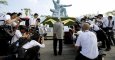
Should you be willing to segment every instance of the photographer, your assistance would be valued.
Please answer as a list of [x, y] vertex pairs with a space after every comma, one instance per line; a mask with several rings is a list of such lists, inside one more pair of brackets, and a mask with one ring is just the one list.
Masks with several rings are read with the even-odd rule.
[[[27, 49], [31, 48], [35, 46], [41, 46], [39, 47], [44, 48], [45, 47], [44, 40], [39, 41], [42, 43], [40, 43], [34, 40], [31, 40], [31, 41], [22, 46], [22, 48]], [[29, 40], [30, 38], [30, 34], [26, 33], [24, 33], [24, 38], [26, 36]]]
[[[6, 54], [8, 51], [7, 52], [8, 48], [10, 42], [11, 44], [11, 40], [15, 33], [18, 33], [16, 32], [15, 32], [17, 28], [19, 23], [14, 22], [17, 21], [21, 20], [17, 17], [17, 13], [14, 13], [10, 14], [12, 13], [7, 13], [7, 15], [4, 15], [4, 23], [3, 24], [0, 28], [1, 28], [0, 31], [1, 35], [0, 36], [0, 41], [1, 39], [0, 44], [0, 49], [1, 47], [0, 52], [1, 50], [0, 54], [2, 55]], [[13, 28], [14, 26], [14, 30]], [[19, 35], [20, 35], [20, 34], [19, 33]], [[14, 39], [15, 39], [15, 38], [14, 37]], [[17, 39], [16, 38], [16, 40], [17, 40]], [[4, 54], [2, 54], [2, 53], [3, 53]]]
[[[15, 32], [19, 26], [19, 25], [21, 21], [21, 20], [17, 15], [17, 13], [11, 13], [10, 15], [6, 15], [5, 18], [6, 18], [5, 21], [5, 28], [6, 26], [5, 31], [11, 36], [13, 36]], [[9, 27], [9, 28], [8, 29], [8, 27]]]
[[16, 26], [20, 20], [20, 19], [17, 15], [17, 13], [14, 13], [10, 14], [10, 16], [8, 15], [6, 15], [5, 23], [8, 24], [13, 25], [11, 26]]
[[[26, 31], [22, 37], [26, 39], [21, 40], [24, 42], [24, 41], [28, 41], [28, 42], [22, 45], [21, 46], [22, 46], [20, 50], [19, 51], [19, 60], [21, 59], [22, 60], [22, 59], [27, 60], [33, 60], [34, 59], [39, 60], [38, 54], [39, 55], [38, 53], [41, 46], [41, 48], [44, 48], [45, 47], [44, 40], [39, 41], [41, 42], [34, 41], [36, 40], [31, 40], [30, 36], [30, 32], [28, 32]], [[20, 46], [20, 42], [19, 45]], [[28, 56], [29, 56], [29, 57], [28, 58]]]
[[18, 41], [20, 37], [23, 37], [23, 35], [25, 32], [27, 28], [26, 27], [21, 25], [22, 26], [18, 26], [20, 27], [16, 30], [14, 35], [11, 41], [11, 44], [17, 41], [17, 39]]

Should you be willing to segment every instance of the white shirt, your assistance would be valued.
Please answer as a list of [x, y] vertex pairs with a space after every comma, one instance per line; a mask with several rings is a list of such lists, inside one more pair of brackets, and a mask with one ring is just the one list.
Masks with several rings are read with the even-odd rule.
[[92, 32], [91, 31], [87, 31], [85, 32], [84, 32], [78, 36], [78, 38], [76, 42], [75, 46], [81, 46], [82, 48], [82, 50], [80, 52], [81, 54], [91, 59], [95, 59], [98, 55], [99, 54], [98, 49], [97, 43], [97, 39], [96, 35]]
[[93, 28], [94, 31], [97, 31], [101, 29], [95, 24], [91, 24], [90, 27]]
[[56, 22], [53, 27], [53, 31], [56, 35], [56, 38], [59, 39], [63, 39], [64, 33], [64, 27], [62, 23], [63, 22]]
[[44, 34], [44, 28], [43, 27], [39, 27], [39, 34]]
[[83, 33], [81, 30], [77, 32], [77, 35], [79, 35]]
[[[10, 15], [6, 15], [5, 17], [5, 21], [10, 20], [11, 19]], [[16, 22], [12, 22], [11, 24], [6, 24], [14, 27], [18, 24]]]
[[0, 15], [0, 20], [4, 20], [4, 21], [0, 21], [0, 25], [4, 25], [5, 23], [3, 22], [8, 20], [11, 19], [10, 15], [2, 15], [1, 17]]
[[41, 26], [40, 28], [39, 26], [39, 34], [43, 34], [46, 33], [47, 29], [45, 26]]
[[11, 44], [17, 41], [17, 39], [18, 41], [21, 36], [22, 38], [22, 35], [20, 31], [21, 30], [16, 30], [14, 35], [11, 41]]
[[95, 19], [97, 20], [96, 25], [99, 26], [106, 20], [104, 17], [101, 19]]
[[5, 15], [5, 20], [7, 20], [11, 19], [10, 15]]
[[91, 24], [95, 23], [91, 20], [87, 20], [89, 21], [85, 21]]
[[108, 19], [104, 19], [106, 20], [103, 20], [103, 28], [109, 27], [108, 26]]
[[41, 44], [34, 40], [32, 40], [21, 47], [25, 48], [23, 49], [28, 49], [33, 47], [36, 46], [40, 46], [42, 48], [46, 47], [45, 46], [45, 44]]
[[36, 19], [34, 18], [33, 18], [29, 20], [29, 25], [36, 25], [37, 21], [37, 17]]
[[[107, 27], [113, 27], [113, 24], [112, 23], [113, 23], [113, 20], [110, 20], [110, 25], [109, 25], [109, 20], [108, 20]], [[109, 25], [109, 26], [108, 25]]]

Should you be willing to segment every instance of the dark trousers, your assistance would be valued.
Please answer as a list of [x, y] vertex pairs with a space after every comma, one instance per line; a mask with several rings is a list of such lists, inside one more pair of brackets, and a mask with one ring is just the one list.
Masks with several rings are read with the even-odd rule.
[[112, 45], [115, 45], [114, 36], [114, 32], [112, 31], [112, 27], [107, 27], [107, 33], [109, 41]]
[[62, 52], [62, 39], [60, 39], [54, 38], [53, 41], [53, 43], [54, 55], [57, 55], [57, 43], [59, 39], [59, 50], [58, 54], [60, 54], [61, 56]]
[[105, 48], [106, 47], [105, 44], [106, 46], [105, 41], [105, 33], [101, 30], [97, 30], [99, 31], [95, 31], [97, 36], [98, 41], [101, 41], [102, 42], [102, 46], [101, 47]]
[[35, 46], [31, 48], [29, 48], [25, 53], [25, 49], [21, 48], [23, 49], [20, 49], [20, 52], [18, 52], [19, 55], [17, 60], [40, 60], [39, 57], [39, 53], [40, 47], [39, 46]]
[[90, 59], [84, 56], [80, 53], [76, 56], [75, 60], [98, 60], [98, 58], [92, 59]]
[[[110, 46], [110, 40], [108, 39], [108, 34], [107, 34], [108, 29], [107, 28], [103, 28], [103, 30], [102, 31], [100, 31], [101, 32], [100, 35], [103, 35], [99, 38], [102, 39], [102, 47], [106, 47], [107, 49], [110, 49], [112, 47]], [[103, 32], [103, 31], [105, 31]], [[104, 33], [104, 32], [106, 32]]]

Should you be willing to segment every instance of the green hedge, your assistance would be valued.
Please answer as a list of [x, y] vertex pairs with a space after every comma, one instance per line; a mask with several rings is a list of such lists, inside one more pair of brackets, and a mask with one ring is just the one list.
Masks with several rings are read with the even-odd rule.
[[[48, 24], [51, 28], [55, 22], [58, 21], [58, 18], [54, 17], [48, 17], [41, 23], [45, 24], [43, 25]], [[69, 26], [74, 24], [76, 20], [77, 19], [72, 17], [69, 17], [65, 18], [61, 18], [61, 22], [62, 20], [65, 24], [63, 25], [68, 26]]]

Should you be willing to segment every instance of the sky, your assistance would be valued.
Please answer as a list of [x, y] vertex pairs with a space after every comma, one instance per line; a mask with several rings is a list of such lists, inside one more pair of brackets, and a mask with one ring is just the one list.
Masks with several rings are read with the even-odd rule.
[[[104, 13], [108, 11], [111, 11], [115, 9], [115, 0], [60, 0], [61, 2], [61, 4], [68, 5], [68, 4], [72, 4], [72, 5], [71, 7], [67, 7], [67, 12], [68, 16], [74, 17], [79, 16], [86, 14], [91, 14]], [[32, 11], [32, 13], [38, 13], [40, 15], [51, 15], [52, 13], [51, 14], [50, 9], [53, 9], [54, 7], [52, 0], [7, 0], [8, 2], [8, 6], [4, 6], [0, 5], [3, 7], [4, 7], [5, 10], [3, 11], [15, 12], [19, 12], [22, 10], [20, 9], [26, 8], [30, 8]]]

